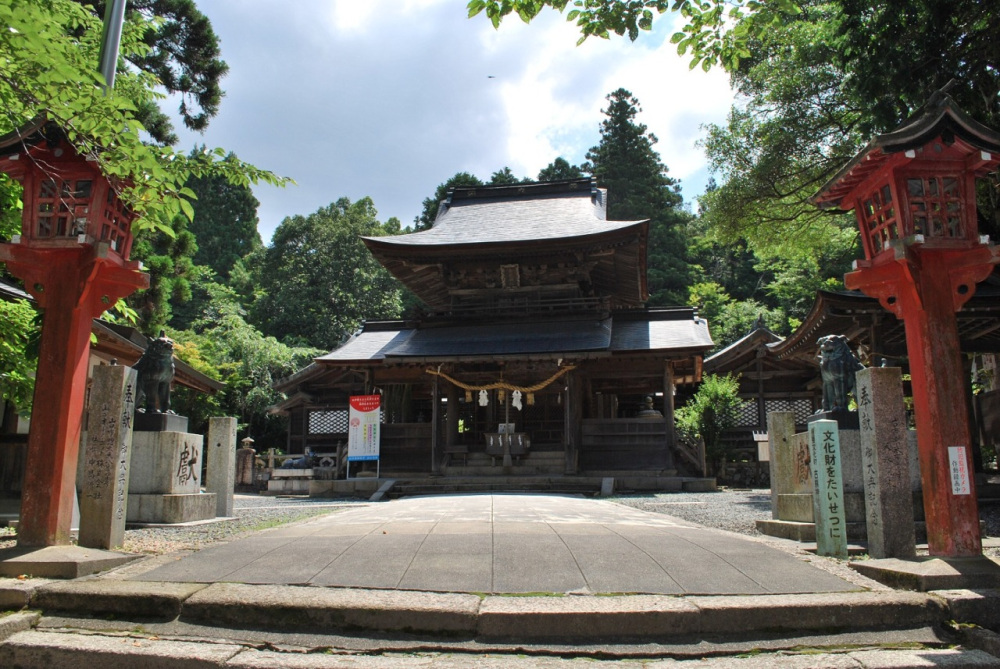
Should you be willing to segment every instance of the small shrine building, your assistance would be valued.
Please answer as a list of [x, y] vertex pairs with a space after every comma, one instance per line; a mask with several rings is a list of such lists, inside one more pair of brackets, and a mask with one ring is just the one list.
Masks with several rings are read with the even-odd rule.
[[706, 323], [690, 308], [647, 308], [646, 272], [648, 221], [607, 220], [607, 193], [588, 178], [567, 181], [453, 189], [430, 229], [397, 236], [363, 238], [370, 253], [425, 304], [428, 312], [419, 319], [369, 322], [339, 347], [274, 386], [289, 398], [274, 410], [289, 415], [288, 453], [333, 451], [347, 440], [349, 396], [382, 394], [380, 471], [398, 473], [459, 473], [469, 457], [500, 456], [498, 435], [511, 433], [510, 454], [523, 463], [546, 461], [561, 474], [625, 471], [702, 475], [703, 463], [696, 452], [677, 442], [673, 418], [675, 394], [700, 380], [703, 354], [713, 346]]

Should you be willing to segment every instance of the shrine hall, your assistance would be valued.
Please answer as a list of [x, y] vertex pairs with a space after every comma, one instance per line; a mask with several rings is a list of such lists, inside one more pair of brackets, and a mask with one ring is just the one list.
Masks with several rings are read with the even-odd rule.
[[430, 229], [397, 236], [363, 238], [364, 243], [377, 260], [424, 303], [427, 312], [417, 320], [369, 321], [342, 345], [274, 386], [288, 398], [273, 410], [289, 415], [288, 453], [333, 453], [347, 441], [349, 396], [376, 394], [383, 396], [379, 471], [394, 474], [490, 475], [519, 470], [562, 475], [641, 471], [656, 476], [704, 476], [704, 455], [675, 436], [673, 416], [676, 394], [690, 392], [700, 379], [703, 354], [713, 347], [707, 324], [692, 308], [646, 308], [648, 221], [607, 220], [607, 192], [588, 178], [566, 181], [452, 189]]

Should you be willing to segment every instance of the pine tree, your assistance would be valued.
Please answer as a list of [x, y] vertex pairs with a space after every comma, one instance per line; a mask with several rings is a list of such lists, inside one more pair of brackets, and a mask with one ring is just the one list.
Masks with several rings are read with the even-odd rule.
[[608, 189], [608, 217], [614, 220], [650, 220], [648, 250], [648, 283], [651, 306], [684, 304], [687, 298], [688, 274], [687, 245], [684, 233], [690, 215], [680, 209], [683, 201], [678, 180], [668, 176], [668, 170], [654, 149], [657, 139], [644, 125], [635, 121], [640, 109], [638, 100], [627, 90], [620, 88], [607, 96], [610, 105], [603, 111], [607, 118], [601, 122], [601, 143], [588, 151], [583, 169], [595, 177], [599, 186]]

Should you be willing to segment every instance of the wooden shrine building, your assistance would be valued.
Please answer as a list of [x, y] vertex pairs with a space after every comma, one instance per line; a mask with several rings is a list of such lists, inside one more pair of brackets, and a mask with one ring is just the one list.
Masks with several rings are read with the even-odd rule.
[[690, 308], [645, 308], [648, 221], [611, 221], [606, 218], [607, 193], [588, 178], [557, 182], [454, 189], [442, 204], [433, 228], [404, 235], [363, 239], [371, 254], [426, 304], [428, 314], [417, 320], [368, 322], [344, 344], [275, 386], [289, 398], [274, 409], [290, 416], [289, 453], [330, 451], [346, 441], [349, 396], [373, 393], [382, 394], [381, 471], [410, 473], [459, 472], [469, 459], [499, 461], [501, 434], [511, 433], [510, 454], [522, 464], [545, 461], [560, 473], [631, 471], [701, 475], [699, 457], [677, 443], [672, 423], [675, 391], [700, 380], [702, 356], [712, 345], [706, 322]]

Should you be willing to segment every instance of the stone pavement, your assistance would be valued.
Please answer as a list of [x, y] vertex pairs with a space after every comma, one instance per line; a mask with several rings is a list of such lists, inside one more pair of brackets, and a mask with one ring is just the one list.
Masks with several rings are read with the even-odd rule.
[[618, 593], [741, 595], [845, 592], [860, 588], [783, 552], [744, 537], [687, 523], [672, 517], [643, 512], [606, 501], [554, 495], [495, 495], [426, 496], [397, 500], [335, 514], [288, 527], [272, 529], [238, 541], [206, 549], [138, 577], [147, 581], [202, 583], [293, 584], [438, 592], [599, 594]]
[[894, 591], [850, 572], [839, 561], [811, 557], [764, 542], [599, 500], [550, 495], [473, 495], [415, 498], [375, 504], [268, 530], [179, 558], [166, 556], [139, 561], [99, 575], [66, 581], [0, 579], [0, 610], [22, 612], [0, 618], [0, 666], [35, 667], [123, 666], [208, 667], [598, 666], [604, 658], [622, 667], [668, 666], [698, 662], [698, 667], [1000, 667], [1000, 637], [986, 629], [949, 625], [951, 621], [998, 627], [1000, 593], [963, 591], [925, 593]]

